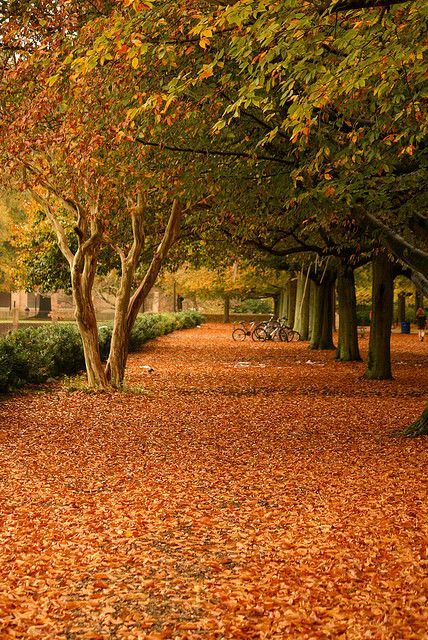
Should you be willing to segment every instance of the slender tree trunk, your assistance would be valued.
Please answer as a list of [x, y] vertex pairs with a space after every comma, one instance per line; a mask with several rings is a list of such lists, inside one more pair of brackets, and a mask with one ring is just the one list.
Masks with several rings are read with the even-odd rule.
[[339, 326], [338, 347], [336, 359], [342, 361], [361, 361], [358, 343], [357, 318], [354, 273], [353, 269], [342, 261], [340, 262], [338, 272], [337, 287], [337, 291], [339, 314]]
[[382, 380], [392, 379], [390, 351], [390, 338], [393, 315], [393, 291], [394, 269], [393, 263], [385, 253], [379, 253], [373, 260], [372, 305], [372, 316], [369, 343], [369, 350], [367, 367], [364, 378]]
[[145, 238], [144, 227], [144, 217], [147, 203], [146, 198], [138, 194], [135, 206], [131, 212], [131, 217], [133, 240], [132, 245], [127, 254], [120, 248], [116, 248], [121, 261], [121, 275], [119, 288], [116, 296], [114, 322], [109, 355], [105, 370], [108, 379], [113, 387], [118, 388], [123, 384], [128, 353], [129, 333], [127, 329], [127, 315], [132, 292], [133, 280], [143, 247]]
[[156, 251], [142, 281], [131, 297], [131, 291], [132, 283], [144, 239], [140, 215], [133, 220], [134, 244], [128, 256], [121, 256], [122, 266], [122, 273], [121, 284], [117, 297], [115, 313], [115, 320], [109, 356], [105, 369], [106, 375], [114, 387], [121, 387], [123, 383], [128, 353], [129, 338], [142, 303], [152, 288], [170, 248], [178, 237], [183, 211], [181, 205], [178, 201], [174, 201], [168, 223], [161, 242]]
[[135, 264], [128, 264], [123, 267], [120, 287], [117, 293], [115, 308], [114, 324], [108, 361], [106, 367], [106, 374], [112, 386], [118, 388], [122, 386], [124, 378], [125, 370], [128, 354], [128, 348], [129, 336], [127, 332], [127, 315], [133, 278], [135, 271]]
[[97, 389], [107, 389], [109, 385], [106, 377], [101, 359], [98, 337], [98, 331], [95, 311], [92, 298], [92, 289], [96, 266], [97, 251], [94, 250], [90, 255], [86, 254], [83, 259], [84, 265], [83, 270], [79, 269], [81, 263], [79, 259], [74, 264], [71, 272], [72, 278], [72, 288], [75, 305], [75, 315], [82, 341], [88, 382], [89, 387]]
[[310, 348], [316, 350], [326, 350], [335, 349], [333, 341], [333, 292], [335, 277], [332, 273], [326, 273], [321, 283], [316, 283], [313, 305], [313, 324]]
[[152, 288], [170, 248], [174, 244], [178, 237], [183, 211], [181, 204], [176, 199], [173, 204], [171, 213], [162, 240], [155, 253], [143, 279], [131, 298], [128, 306], [126, 330], [128, 339], [142, 303]]
[[223, 322], [225, 323], [229, 323], [230, 321], [230, 296], [226, 294], [225, 293], [223, 300]]
[[70, 248], [66, 232], [49, 201], [32, 188], [31, 192], [34, 200], [42, 206], [56, 234], [59, 248], [69, 264], [73, 297], [75, 305], [75, 315], [82, 341], [89, 387], [100, 389], [107, 389], [109, 385], [102, 365], [99, 346], [96, 316], [92, 298], [92, 293], [98, 256], [102, 240], [102, 229], [98, 215], [98, 200], [94, 200], [88, 207], [63, 197], [52, 189], [48, 182], [43, 185], [56, 196], [61, 199], [65, 207], [70, 210], [75, 218], [75, 229], [78, 239], [78, 250], [74, 253]]

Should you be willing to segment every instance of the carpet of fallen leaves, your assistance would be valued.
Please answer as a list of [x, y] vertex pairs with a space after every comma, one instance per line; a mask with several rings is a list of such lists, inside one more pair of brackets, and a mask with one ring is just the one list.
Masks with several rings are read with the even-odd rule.
[[423, 409], [428, 391], [427, 343], [419, 343], [415, 335], [392, 335], [395, 381], [369, 382], [362, 379], [364, 363], [335, 364], [333, 353], [309, 351], [307, 344], [233, 343], [229, 326], [209, 325], [156, 339], [142, 353], [130, 356], [127, 383], [145, 387], [144, 394], [90, 394], [80, 391], [71, 393], [59, 382], [0, 401], [0, 638], [60, 639], [285, 639], [428, 639], [428, 562], [427, 439], [392, 438], [391, 431], [412, 422]]

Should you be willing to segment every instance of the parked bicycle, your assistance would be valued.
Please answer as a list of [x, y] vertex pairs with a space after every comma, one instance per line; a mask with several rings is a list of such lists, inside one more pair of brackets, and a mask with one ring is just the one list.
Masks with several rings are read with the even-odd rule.
[[256, 325], [253, 331], [253, 339], [264, 341], [268, 340], [288, 342], [301, 340], [300, 333], [294, 330], [286, 324], [284, 318], [280, 319], [273, 315], [269, 319]]
[[255, 321], [249, 322], [245, 321], [241, 321], [232, 331], [232, 338], [236, 341], [244, 341], [247, 336], [252, 338], [253, 340], [257, 339], [254, 336], [254, 329], [256, 325]]

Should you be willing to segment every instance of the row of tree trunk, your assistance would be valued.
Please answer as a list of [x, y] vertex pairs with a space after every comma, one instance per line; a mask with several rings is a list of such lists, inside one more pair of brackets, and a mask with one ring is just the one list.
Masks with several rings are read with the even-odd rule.
[[[302, 339], [310, 341], [310, 348], [316, 350], [336, 350], [336, 358], [340, 361], [361, 361], [358, 342], [358, 329], [354, 271], [354, 267], [344, 260], [338, 260], [316, 270], [312, 267], [304, 269], [291, 280], [286, 290], [281, 294], [276, 302], [276, 313], [287, 318], [288, 324], [301, 333]], [[369, 338], [369, 353], [365, 377], [369, 379], [391, 379], [390, 340], [391, 327], [393, 319], [393, 281], [398, 272], [396, 265], [385, 252], [380, 252], [373, 257], [372, 306], [372, 314]], [[333, 331], [338, 328], [338, 341], [336, 346], [333, 340]], [[338, 311], [338, 327], [335, 326], [335, 313], [336, 303]]]

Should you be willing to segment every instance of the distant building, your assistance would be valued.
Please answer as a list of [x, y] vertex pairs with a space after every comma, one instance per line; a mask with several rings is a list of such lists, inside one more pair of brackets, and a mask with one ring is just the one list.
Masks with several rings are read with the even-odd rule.
[[[14, 309], [18, 309], [18, 318], [51, 318], [55, 320], [74, 319], [74, 307], [72, 297], [62, 292], [46, 293], [42, 294], [33, 292], [17, 291], [0, 293], [0, 319], [11, 319]], [[173, 311], [174, 307], [172, 296], [168, 296], [159, 287], [154, 287], [144, 302], [141, 309], [142, 312], [154, 312]], [[104, 320], [113, 318], [114, 312], [114, 300], [110, 303], [98, 295], [93, 295], [98, 318]]]

